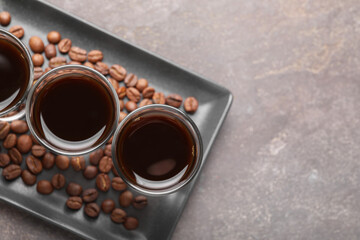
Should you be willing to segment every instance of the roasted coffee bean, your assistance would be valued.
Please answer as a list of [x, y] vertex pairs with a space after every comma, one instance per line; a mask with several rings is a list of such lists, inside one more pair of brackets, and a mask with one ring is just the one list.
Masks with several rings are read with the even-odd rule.
[[121, 191], [126, 189], [127, 187], [126, 183], [121, 179], [123, 178], [118, 177], [114, 177], [111, 184], [112, 188], [116, 191]]
[[124, 102], [121, 98], [119, 101], [120, 109], [120, 111], [124, 111], [123, 110], [125, 106]]
[[111, 213], [115, 208], [115, 204], [114, 200], [110, 199], [106, 199], [102, 202], [101, 206], [101, 210], [102, 209], [104, 213]]
[[46, 148], [40, 145], [33, 145], [31, 149], [31, 151], [32, 155], [36, 157], [40, 157], [44, 156], [44, 155], [46, 152]]
[[92, 218], [94, 218], [98, 217], [98, 216], [100, 212], [100, 206], [99, 208], [98, 204], [94, 203], [89, 203], [85, 205], [84, 211], [86, 215]]
[[165, 97], [163, 93], [161, 92], [155, 92], [152, 98], [153, 102], [156, 104], [165, 104]]
[[17, 149], [22, 153], [28, 153], [31, 149], [33, 143], [31, 137], [28, 135], [22, 135], [18, 137], [17, 142]]
[[99, 148], [99, 149], [91, 153], [89, 157], [89, 160], [91, 164], [96, 166], [97, 165], [98, 165], [100, 160], [104, 155], [104, 153], [103, 149]]
[[50, 67], [53, 68], [61, 66], [66, 65], [66, 58], [64, 57], [54, 57], [50, 59], [49, 64]]
[[70, 182], [67, 187], [66, 190], [67, 194], [71, 196], [80, 196], [82, 192], [82, 188], [81, 185], [78, 184], [73, 182]]
[[110, 186], [110, 179], [108, 175], [104, 173], [100, 173], [96, 178], [96, 184], [97, 188], [101, 191], [106, 192], [109, 190]]
[[197, 111], [198, 107], [198, 102], [196, 98], [192, 97], [189, 97], [185, 99], [184, 104], [184, 108], [186, 112], [191, 113], [195, 113]]
[[27, 167], [31, 173], [35, 174], [35, 175], [39, 174], [42, 170], [43, 168], [40, 160], [31, 155], [30, 155], [26, 157], [26, 163]]
[[22, 156], [18, 149], [16, 148], [11, 148], [8, 152], [8, 154], [12, 162], [15, 164], [21, 165], [22, 161]]
[[68, 198], [66, 202], [67, 207], [73, 210], [79, 210], [82, 206], [83, 202], [81, 197], [76, 196], [72, 196]]
[[102, 61], [103, 57], [103, 53], [99, 50], [93, 50], [88, 53], [88, 58], [89, 62], [94, 63], [99, 62], [97, 61]]
[[107, 144], [104, 150], [104, 154], [107, 156], [111, 158], [112, 156], [112, 148], [111, 144]]
[[139, 224], [138, 220], [136, 218], [132, 217], [127, 217], [124, 223], [124, 227], [128, 230], [133, 230], [137, 228], [138, 228]]
[[119, 99], [123, 99], [126, 95], [126, 87], [122, 86], [118, 88], [116, 92], [117, 92]]
[[136, 85], [136, 87], [141, 93], [147, 86], [148, 88], [148, 81], [146, 79], [142, 78], [140, 79], [139, 79]]
[[151, 99], [145, 98], [139, 103], [139, 107], [143, 107], [144, 106], [153, 104], [153, 101]]
[[34, 80], [38, 80], [43, 74], [43, 69], [40, 67], [35, 67], [34, 70]]
[[8, 154], [4, 153], [0, 153], [0, 167], [2, 168], [6, 166], [10, 163], [10, 158]]
[[73, 46], [75, 47], [71, 47], [71, 48], [68, 54], [69, 54], [70, 59], [74, 61], [83, 62], [86, 60], [87, 56], [87, 51], [79, 47]]
[[32, 36], [29, 40], [29, 45], [31, 49], [34, 53], [42, 53], [44, 50], [44, 44], [41, 38], [37, 36]]
[[123, 81], [125, 79], [127, 72], [125, 68], [120, 65], [116, 64], [115, 64], [113, 65], [112, 65], [109, 71], [111, 77], [118, 81]]
[[150, 100], [153, 96], [155, 92], [155, 89], [152, 87], [146, 87], [142, 92], [142, 94], [144, 98], [149, 98]]
[[133, 203], [133, 207], [137, 209], [142, 209], [147, 206], [148, 200], [147, 202], [147, 197], [140, 195], [136, 197], [135, 196]]
[[53, 176], [51, 180], [51, 183], [54, 188], [58, 190], [63, 188], [64, 187], [66, 183], [66, 179], [65, 179], [64, 175], [63, 175], [59, 173], [58, 173], [54, 175]]
[[44, 73], [48, 72], [49, 71], [53, 69], [51, 67], [47, 67], [46, 69], [45, 67]]
[[112, 164], [112, 159], [110, 157], [106, 156], [105, 156], [100, 160], [99, 164], [99, 168], [100, 172], [107, 173], [111, 170], [113, 163]]
[[115, 177], [119, 177], [119, 175], [117, 171], [113, 165], [112, 171]]
[[96, 70], [103, 74], [104, 75], [110, 74], [109, 73], [109, 69], [108, 65], [103, 62], [97, 62], [94, 67], [95, 69]]
[[129, 207], [131, 204], [133, 200], [133, 195], [129, 190], [125, 190], [127, 191], [122, 192], [119, 197], [119, 202], [122, 207]]
[[136, 103], [132, 101], [128, 101], [127, 103], [126, 101], [125, 107], [128, 112], [131, 112], [135, 110], [136, 108], [137, 110], [137, 105]]
[[49, 182], [51, 181], [45, 180], [40, 180], [37, 184], [37, 191], [41, 194], [47, 195], [52, 193], [53, 191], [53, 187], [51, 183]]
[[108, 77], [108, 79], [112, 85], [114, 87], [115, 91], [119, 88], [119, 83], [114, 79], [110, 77], [109, 79]]
[[125, 78], [124, 82], [127, 87], [135, 87], [137, 83], [138, 79], [136, 75], [132, 73], [128, 74]]
[[179, 108], [181, 105], [183, 100], [181, 96], [177, 94], [169, 94], [166, 98], [166, 104], [167, 104], [174, 107]]
[[127, 115], [128, 114], [124, 112], [120, 112], [119, 122], [121, 122]]
[[1, 12], [0, 13], [0, 23], [2, 26], [6, 26], [10, 24], [11, 18], [11, 16], [9, 12], [5, 11]]
[[70, 39], [66, 38], [64, 39], [63, 39], [59, 42], [58, 47], [59, 52], [64, 53], [68, 53], [71, 48], [72, 44], [72, 41]]
[[64, 170], [68, 169], [70, 164], [70, 160], [69, 157], [61, 155], [57, 155], [55, 159], [55, 163], [58, 168], [62, 170]]
[[90, 179], [88, 180], [95, 178], [98, 173], [98, 171], [97, 167], [93, 166], [87, 166], [83, 172], [83, 176], [87, 179]]
[[115, 208], [112, 212], [110, 218], [111, 216], [111, 220], [116, 223], [121, 223], [125, 222], [127, 215], [125, 211], [119, 208]]
[[50, 169], [54, 166], [55, 162], [55, 157], [52, 153], [49, 152], [45, 153], [45, 154], [42, 159], [42, 164], [45, 169]]
[[3, 142], [3, 144], [4, 148], [9, 149], [15, 147], [17, 141], [17, 137], [16, 134], [10, 133], [10, 135], [9, 133]]
[[82, 65], [89, 67], [93, 69], [95, 69], [95, 67], [92, 63], [88, 62], [86, 62]]
[[68, 65], [82, 65], [80, 62], [76, 61], [71, 61], [66, 64]]
[[11, 164], [9, 165], [3, 169], [2, 173], [3, 177], [7, 180], [12, 180], [18, 178], [21, 174], [22, 171], [19, 165], [15, 164]]
[[126, 91], [126, 95], [129, 99], [130, 100], [137, 103], [138, 102], [139, 102], [141, 98], [141, 94], [140, 93], [137, 89], [133, 87], [129, 87]]
[[29, 170], [26, 169], [22, 171], [21, 176], [22, 179], [25, 184], [30, 186], [35, 184], [37, 180], [37, 179], [36, 175], [32, 174]]
[[82, 197], [83, 201], [87, 203], [96, 201], [96, 198], [97, 200], [99, 194], [97, 190], [94, 188], [89, 188], [91, 189], [87, 189], [83, 191]]
[[47, 39], [50, 43], [55, 44], [59, 43], [61, 39], [61, 34], [59, 32], [55, 31], [52, 31], [47, 34]]
[[39, 54], [40, 53], [35, 53], [32, 57], [32, 61], [34, 66], [37, 67], [42, 66], [44, 62], [44, 58], [43, 55]]
[[26, 133], [29, 129], [27, 124], [26, 121], [22, 120], [13, 120], [15, 121], [11, 122], [10, 127], [11, 131], [13, 131], [15, 133]]
[[83, 156], [78, 156], [76, 157], [72, 157], [71, 160], [71, 164], [74, 170], [76, 171], [80, 171], [84, 169], [85, 169], [85, 160]]
[[55, 45], [50, 43], [51, 44], [48, 44], [45, 48], [45, 55], [47, 59], [51, 59], [55, 57], [56, 57], [57, 54]]
[[16, 25], [14, 26], [13, 26], [9, 29], [10, 33], [11, 33], [20, 39], [24, 36], [24, 31], [23, 27], [19, 26], [20, 25]]
[[10, 131], [10, 124], [7, 122], [0, 121], [0, 140], [1, 140], [5, 139], [8, 134]]

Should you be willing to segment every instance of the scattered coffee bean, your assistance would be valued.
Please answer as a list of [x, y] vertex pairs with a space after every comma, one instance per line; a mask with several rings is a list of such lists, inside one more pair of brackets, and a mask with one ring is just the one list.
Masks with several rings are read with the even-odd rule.
[[111, 220], [116, 223], [121, 223], [125, 222], [127, 215], [125, 211], [119, 208], [115, 208], [112, 212], [110, 218], [111, 216]]
[[138, 89], [137, 91], [137, 89], [133, 87], [130, 87], [126, 89], [126, 95], [129, 99], [130, 100], [137, 103], [138, 102], [139, 102], [141, 98], [141, 94], [140, 93]]
[[156, 104], [165, 104], [165, 97], [163, 93], [161, 92], [155, 92], [152, 98], [153, 102]]
[[65, 179], [64, 175], [63, 175], [59, 173], [58, 173], [54, 175], [53, 176], [51, 180], [51, 183], [54, 188], [58, 190], [63, 188], [64, 187], [66, 183], [66, 179]]
[[111, 77], [118, 81], [123, 81], [125, 79], [127, 72], [125, 68], [120, 65], [116, 64], [115, 64], [113, 65], [112, 65], [109, 71]]
[[120, 111], [124, 111], [123, 110], [125, 106], [124, 102], [121, 98], [119, 101], [120, 109]]
[[192, 97], [189, 97], [185, 99], [184, 104], [184, 108], [186, 112], [191, 113], [195, 113], [198, 108], [198, 102], [196, 98]]
[[93, 69], [95, 69], [94, 65], [93, 64], [89, 62], [86, 62], [82, 65], [89, 67]]
[[79, 47], [73, 46], [75, 47], [71, 47], [69, 53], [68, 53], [71, 60], [80, 62], [84, 62], [86, 60], [87, 56], [87, 51]]
[[119, 83], [114, 79], [110, 77], [109, 79], [108, 77], [108, 79], [112, 85], [114, 87], [115, 91], [119, 88]]
[[96, 166], [97, 165], [98, 165], [100, 160], [104, 155], [104, 153], [103, 149], [99, 148], [99, 149], [91, 153], [89, 157], [89, 160], [91, 164]]
[[151, 99], [145, 98], [139, 103], [139, 107], [143, 107], [144, 106], [153, 104], [153, 101]]
[[100, 212], [100, 206], [99, 208], [98, 204], [94, 203], [89, 203], [85, 205], [84, 211], [86, 215], [92, 218], [94, 218], [98, 217], [98, 216]]
[[127, 191], [122, 192], [119, 197], [119, 202], [122, 207], [129, 207], [131, 204], [133, 200], [133, 195], [129, 190], [125, 190]]
[[140, 195], [136, 197], [135, 196], [133, 203], [133, 207], [137, 209], [143, 209], [146, 205], [147, 207], [148, 200], [147, 202], [147, 197]]
[[51, 169], [54, 166], [55, 162], [55, 157], [52, 153], [48, 152], [43, 156], [42, 161], [43, 168], [47, 169]]
[[121, 179], [123, 178], [118, 177], [114, 177], [111, 184], [112, 188], [116, 191], [121, 191], [126, 189], [127, 187], [126, 183]]
[[101, 191], [106, 192], [109, 190], [110, 186], [110, 179], [108, 175], [104, 173], [100, 173], [96, 178], [96, 184], [97, 188]]
[[103, 53], [99, 50], [93, 50], [88, 53], [88, 58], [89, 62], [94, 63], [98, 62], [103, 60]]
[[153, 96], [155, 92], [155, 89], [152, 87], [146, 87], [142, 92], [142, 94], [144, 98], [149, 98], [150, 100]]
[[91, 166], [87, 166], [83, 172], [83, 176], [87, 179], [90, 179], [88, 180], [95, 178], [98, 173], [98, 171], [97, 167], [93, 166], [89, 165]]
[[136, 103], [132, 101], [128, 101], [127, 103], [126, 101], [125, 107], [128, 112], [131, 112], [135, 110], [136, 108], [137, 110], [137, 105]]
[[124, 223], [124, 227], [128, 230], [133, 230], [137, 228], [138, 228], [139, 224], [138, 220], [136, 218], [132, 217], [127, 217]]
[[11, 131], [13, 131], [15, 133], [26, 133], [29, 129], [27, 124], [26, 121], [22, 120], [13, 120], [15, 121], [11, 122], [10, 127]]
[[27, 167], [31, 173], [35, 174], [35, 175], [39, 174], [42, 170], [43, 168], [40, 160], [31, 155], [30, 155], [26, 157], [26, 163]]
[[126, 95], [126, 87], [122, 86], [118, 88], [117, 91], [117, 92], [119, 99], [123, 99]]
[[22, 153], [28, 153], [31, 149], [33, 143], [31, 137], [28, 135], [22, 135], [18, 137], [17, 142], [17, 149]]
[[8, 134], [10, 130], [10, 124], [7, 122], [0, 121], [0, 140], [1, 140], [5, 139]]
[[24, 31], [23, 27], [19, 26], [20, 25], [16, 25], [14, 26], [13, 26], [9, 29], [10, 33], [11, 33], [17, 37], [17, 38], [21, 39], [24, 35]]
[[40, 180], [37, 184], [37, 190], [40, 194], [47, 195], [52, 193], [53, 191], [53, 187], [50, 182], [51, 181], [45, 180]]
[[70, 159], [67, 156], [59, 155], [57, 157], [56, 155], [55, 162], [56, 166], [61, 170], [65, 170], [69, 168], [70, 163]]
[[106, 199], [102, 202], [101, 206], [101, 210], [102, 209], [104, 213], [111, 213], [115, 208], [115, 204], [114, 200], [110, 199]]
[[40, 67], [34, 67], [34, 80], [38, 80], [43, 74], [43, 69]]
[[112, 156], [112, 148], [111, 144], [107, 144], [104, 150], [104, 154], [107, 156], [111, 158]]
[[58, 32], [56, 31], [52, 31], [47, 34], [47, 38], [50, 43], [55, 44], [59, 43], [61, 39], [61, 34]]
[[51, 44], [48, 44], [45, 48], [45, 55], [47, 59], [51, 59], [55, 57], [56, 57], [57, 54], [55, 45], [50, 43]]
[[94, 188], [89, 188], [91, 189], [87, 189], [83, 191], [82, 196], [83, 201], [87, 203], [96, 201], [96, 198], [97, 200], [99, 194], [97, 190]]
[[50, 59], [49, 63], [49, 67], [53, 68], [61, 66], [66, 65], [66, 58], [64, 57], [54, 57]]
[[37, 67], [42, 66], [44, 62], [44, 58], [43, 55], [39, 54], [40, 53], [35, 53], [32, 57], [32, 61], [35, 67]]
[[111, 170], [113, 163], [111, 158], [107, 156], [105, 156], [100, 160], [99, 164], [99, 168], [100, 172], [105, 173], [111, 172], [109, 171]]
[[80, 196], [82, 192], [82, 188], [81, 185], [78, 184], [73, 182], [70, 182], [67, 187], [66, 190], [67, 194], [71, 196]]
[[83, 202], [81, 197], [76, 196], [72, 196], [68, 198], [66, 202], [67, 207], [73, 210], [79, 210], [82, 206]]
[[10, 162], [10, 158], [8, 154], [4, 153], [0, 153], [0, 167], [2, 168], [7, 166]]
[[16, 134], [10, 133], [10, 135], [9, 133], [3, 142], [3, 147], [7, 149], [9, 149], [15, 147], [17, 141], [17, 137]]
[[46, 148], [40, 145], [33, 145], [31, 149], [31, 151], [32, 155], [36, 157], [40, 157], [44, 156], [46, 152]]
[[96, 70], [103, 74], [104, 75], [110, 74], [109, 73], [109, 68], [107, 64], [103, 62], [97, 62], [94, 67], [95, 69]]
[[21, 165], [22, 161], [22, 159], [23, 159], [21, 154], [17, 148], [11, 148], [8, 152], [8, 154], [11, 160], [14, 164]]
[[132, 73], [128, 74], [125, 78], [124, 82], [127, 87], [135, 87], [137, 83], [138, 79], [136, 75]]
[[64, 39], [63, 39], [59, 42], [58, 47], [59, 52], [64, 53], [68, 53], [70, 51], [72, 44], [71, 40], [67, 38], [66, 38]]
[[0, 12], [0, 23], [2, 26], [6, 26], [10, 24], [11, 18], [11, 16], [9, 12], [3, 11], [4, 12]]
[[139, 79], [136, 85], [136, 87], [141, 93], [147, 86], [148, 88], [148, 81], [146, 79], [142, 78], [140, 79]]
[[177, 94], [169, 94], [166, 98], [166, 104], [167, 104], [174, 107], [179, 108], [181, 105], [183, 100], [181, 96]]
[[18, 178], [21, 174], [22, 171], [19, 165], [15, 164], [10, 164], [3, 169], [2, 173], [3, 177], [7, 180], [12, 180]]
[[66, 64], [68, 65], [82, 65], [81, 62], [75, 61], [71, 61]]
[[119, 122], [121, 122], [127, 115], [128, 114], [124, 112], [120, 112]]
[[44, 50], [44, 44], [41, 38], [37, 36], [32, 36], [29, 40], [29, 45], [31, 49], [34, 53], [42, 53]]
[[29, 170], [26, 169], [22, 171], [21, 176], [22, 179], [25, 184], [31, 186], [35, 184], [37, 180], [37, 179], [36, 175], [32, 174]]
[[74, 170], [76, 171], [80, 171], [84, 169], [85, 169], [85, 160], [83, 156], [78, 156], [76, 157], [72, 157], [71, 160], [71, 164]]

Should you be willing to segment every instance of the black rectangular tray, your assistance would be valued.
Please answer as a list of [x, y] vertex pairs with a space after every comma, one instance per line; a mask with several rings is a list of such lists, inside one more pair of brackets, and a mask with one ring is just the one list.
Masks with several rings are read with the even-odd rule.
[[[98, 49], [104, 52], [104, 62], [110, 66], [114, 64], [119, 64], [140, 77], [148, 79], [150, 84], [157, 90], [166, 93], [177, 93], [184, 97], [195, 96], [199, 101], [199, 110], [190, 116], [198, 126], [202, 136], [204, 145], [204, 160], [205, 160], [232, 103], [232, 95], [228, 90], [207, 80], [143, 49], [128, 43], [118, 37], [99, 28], [83, 20], [69, 14], [47, 3], [40, 1], [18, 0], [0, 0], [0, 10], [9, 11], [12, 15], [12, 23], [4, 29], [8, 29], [14, 25], [21, 25], [25, 30], [25, 35], [22, 41], [28, 45], [28, 41], [31, 36], [36, 35], [40, 37], [45, 41], [47, 33], [52, 30], [59, 31], [63, 37], [70, 38], [75, 46], [79, 46], [87, 50]], [[108, 215], [100, 214], [99, 218], [94, 220], [85, 216], [82, 210], [75, 212], [68, 210], [65, 204], [67, 196], [64, 190], [57, 191], [48, 196], [37, 194], [35, 186], [29, 187], [25, 186], [20, 178], [11, 182], [7, 181], [0, 177], [0, 199], [12, 204], [31, 213], [81, 236], [88, 239], [170, 239], [196, 181], [196, 179], [179, 192], [165, 197], [155, 198], [149, 198], [149, 205], [144, 210], [136, 210], [131, 207], [126, 210], [128, 214], [139, 218], [140, 226], [136, 231], [126, 231], [123, 226], [112, 223]], [[86, 182], [82, 175], [70, 169], [63, 173], [72, 181], [80, 183], [85, 188], [95, 187], [94, 180]], [[51, 179], [52, 175], [60, 171], [55, 167], [51, 170], [45, 170], [38, 176], [38, 180], [45, 179]], [[99, 203], [107, 197], [118, 199], [118, 193], [110, 191], [106, 194], [102, 194], [97, 201]], [[23, 161], [22, 168], [26, 167]], [[48, 64], [46, 60], [44, 67]]]

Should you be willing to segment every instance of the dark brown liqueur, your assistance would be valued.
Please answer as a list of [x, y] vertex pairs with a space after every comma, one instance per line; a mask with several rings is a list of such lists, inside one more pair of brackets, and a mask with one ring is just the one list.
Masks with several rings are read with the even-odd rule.
[[104, 139], [111, 129], [115, 118], [115, 107], [108, 92], [105, 87], [95, 80], [87, 76], [75, 75], [65, 75], [51, 82], [39, 93], [37, 103], [34, 110], [35, 124], [40, 136], [59, 148], [71, 149], [77, 147], [82, 148], [86, 148], [98, 143]]
[[187, 178], [195, 164], [194, 160], [196, 155], [196, 151], [193, 138], [185, 125], [177, 119], [165, 115], [161, 113], [146, 113], [126, 125], [122, 134], [120, 135], [117, 147], [117, 152], [119, 164], [128, 178], [136, 184], [149, 189], [158, 189], [167, 188], [176, 184]]
[[0, 113], [10, 108], [16, 104], [22, 97], [26, 91], [29, 81], [30, 70], [26, 58], [22, 53], [19, 48], [7, 40], [3, 39], [0, 39]]

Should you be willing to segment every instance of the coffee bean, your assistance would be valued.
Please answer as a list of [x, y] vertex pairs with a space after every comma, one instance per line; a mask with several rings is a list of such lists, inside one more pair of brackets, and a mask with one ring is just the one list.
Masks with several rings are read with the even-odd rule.
[[125, 190], [127, 191], [122, 192], [119, 197], [119, 202], [122, 207], [129, 207], [131, 204], [133, 200], [133, 195], [129, 190]]
[[119, 98], [119, 99], [123, 99], [126, 95], [126, 88], [123, 86], [119, 87], [117, 90], [117, 94]]
[[32, 36], [29, 40], [29, 45], [31, 49], [34, 53], [42, 53], [44, 50], [44, 44], [41, 38], [37, 36]]
[[23, 27], [19, 26], [20, 25], [16, 25], [14, 26], [13, 26], [9, 29], [10, 33], [11, 33], [17, 37], [17, 38], [21, 39], [24, 35], [24, 31]]
[[9, 149], [15, 147], [17, 141], [17, 137], [16, 134], [10, 133], [10, 135], [9, 133], [3, 142], [3, 144], [4, 148]]
[[52, 193], [53, 191], [53, 187], [50, 182], [51, 181], [45, 180], [40, 180], [37, 184], [37, 191], [41, 194], [47, 195]]
[[81, 185], [78, 184], [73, 182], [70, 182], [67, 187], [66, 190], [67, 194], [71, 196], [80, 196], [82, 192], [82, 188]]
[[125, 106], [124, 102], [121, 98], [119, 101], [120, 109], [120, 111], [124, 111], [123, 110]]
[[155, 92], [155, 89], [152, 87], [146, 87], [142, 92], [144, 98], [150, 98], [148, 99], [152, 98]]
[[58, 47], [59, 52], [64, 53], [68, 53], [71, 48], [72, 44], [72, 41], [70, 39], [66, 38], [64, 39], [63, 39], [59, 42]]
[[96, 201], [96, 198], [97, 200], [99, 194], [97, 190], [94, 188], [89, 188], [91, 189], [87, 189], [83, 191], [82, 197], [83, 201], [87, 203]]
[[115, 204], [114, 200], [110, 199], [106, 199], [102, 202], [101, 206], [101, 210], [102, 209], [104, 213], [111, 213], [115, 208]]
[[153, 101], [151, 99], [145, 98], [139, 103], [139, 107], [143, 107], [144, 106], [153, 104]]
[[52, 153], [49, 152], [45, 153], [45, 154], [42, 159], [42, 164], [45, 169], [50, 169], [54, 166], [55, 162], [55, 157]]
[[198, 102], [196, 98], [192, 97], [189, 97], [185, 99], [184, 104], [184, 108], [186, 112], [191, 113], [195, 113], [197, 111], [198, 107]]
[[34, 70], [34, 80], [38, 80], [43, 74], [43, 69], [40, 67], [35, 67]]
[[89, 160], [91, 164], [96, 166], [97, 165], [98, 165], [100, 160], [104, 155], [104, 153], [103, 149], [99, 148], [99, 149], [91, 153], [89, 157]]
[[108, 77], [108, 79], [114, 88], [115, 92], [119, 87], [119, 83], [114, 79], [110, 77], [109, 79]]
[[85, 169], [85, 160], [83, 156], [78, 156], [76, 157], [72, 157], [71, 160], [71, 164], [74, 170], [76, 171], [80, 171], [84, 169]]
[[127, 72], [125, 68], [120, 65], [116, 64], [115, 64], [113, 65], [112, 65], [109, 71], [111, 77], [118, 81], [123, 81], [125, 79]]
[[28, 135], [22, 135], [18, 137], [17, 142], [17, 149], [22, 153], [28, 153], [31, 149], [33, 143], [31, 137]]
[[127, 103], [126, 101], [125, 107], [128, 112], [131, 112], [135, 110], [136, 108], [137, 110], [137, 105], [136, 103], [132, 101], [128, 101]]
[[183, 100], [181, 96], [177, 94], [169, 94], [166, 98], [166, 104], [167, 104], [174, 107], [179, 108], [181, 105]]
[[56, 155], [55, 162], [56, 166], [61, 170], [65, 170], [69, 168], [70, 162], [69, 158], [67, 156], [59, 155], [57, 157]]
[[0, 153], [0, 167], [2, 168], [6, 166], [10, 163], [10, 158], [8, 154], [4, 153]]
[[133, 230], [137, 228], [138, 228], [139, 224], [138, 220], [136, 218], [132, 217], [127, 217], [124, 223], [124, 227], [128, 230]]
[[110, 74], [109, 73], [109, 69], [108, 65], [103, 62], [97, 62], [94, 67], [95, 69], [96, 70], [103, 74], [104, 75]]
[[73, 46], [75, 47], [71, 47], [71, 48], [68, 54], [69, 54], [70, 59], [74, 61], [83, 62], [86, 60], [87, 56], [87, 51], [79, 47]]
[[50, 67], [53, 68], [61, 66], [66, 65], [66, 58], [64, 57], [54, 57], [50, 59], [49, 64]]
[[97, 167], [93, 166], [87, 166], [83, 172], [83, 176], [87, 179], [90, 179], [88, 180], [95, 178], [98, 173], [98, 171]]
[[135, 196], [133, 203], [133, 207], [137, 209], [143, 209], [146, 205], [147, 207], [147, 204], [148, 202], [146, 197], [144, 196], [140, 195], [136, 197]]
[[66, 180], [63, 174], [58, 173], [54, 175], [53, 176], [51, 180], [51, 183], [54, 188], [58, 190], [63, 188], [65, 185], [66, 184]]
[[89, 67], [93, 69], [95, 69], [95, 67], [92, 63], [88, 62], [86, 62], [82, 65]]
[[107, 156], [111, 158], [112, 156], [112, 148], [111, 144], [107, 144], [104, 150], [104, 154]]
[[85, 205], [84, 211], [86, 215], [92, 218], [94, 218], [98, 217], [98, 216], [100, 212], [100, 206], [99, 208], [98, 204], [94, 203], [89, 203]]
[[155, 92], [152, 98], [153, 102], [156, 104], [165, 104], [165, 97], [163, 93], [161, 92]]
[[26, 133], [29, 129], [27, 124], [26, 121], [22, 120], [14, 120], [10, 125], [10, 129], [15, 133]]
[[76, 61], [71, 61], [66, 64], [68, 65], [82, 65], [80, 62]]
[[22, 179], [25, 184], [31, 186], [35, 184], [37, 180], [37, 179], [36, 175], [32, 174], [29, 170], [26, 169], [22, 171], [21, 176]]
[[12, 162], [15, 164], [21, 165], [22, 161], [22, 156], [18, 149], [16, 148], [11, 148], [8, 152], [8, 154]]
[[118, 177], [114, 177], [111, 184], [112, 188], [116, 191], [121, 191], [126, 189], [127, 187], [126, 183], [121, 179], [123, 178]]
[[130, 100], [137, 103], [138, 102], [140, 101], [141, 97], [140, 93], [137, 89], [133, 87], [129, 87], [126, 91], [126, 95], [129, 99]]
[[148, 88], [148, 81], [146, 79], [142, 78], [140, 79], [139, 79], [136, 85], [136, 87], [141, 93], [147, 86]]
[[44, 156], [44, 155], [46, 152], [46, 148], [40, 145], [33, 145], [31, 149], [31, 151], [32, 155], [36, 157], [40, 157]]
[[128, 114], [124, 112], [120, 112], [119, 122], [121, 122], [127, 115]]
[[10, 130], [10, 124], [7, 122], [0, 121], [0, 140], [1, 140], [5, 139], [8, 134]]
[[50, 43], [55, 44], [59, 43], [61, 39], [61, 34], [58, 32], [56, 31], [52, 31], [47, 34], [47, 38]]
[[45, 67], [44, 73], [48, 72], [49, 71], [53, 69], [51, 67], [47, 67], [46, 69]]
[[125, 211], [119, 208], [115, 208], [112, 212], [110, 218], [111, 216], [111, 220], [116, 223], [121, 223], [125, 222], [127, 215]]
[[79, 210], [81, 208], [83, 203], [82, 198], [81, 198], [77, 196], [72, 196], [68, 198], [66, 202], [67, 207], [73, 210]]
[[56, 57], [57, 54], [55, 45], [50, 43], [51, 44], [48, 44], [45, 48], [45, 55], [47, 59], [51, 59], [55, 57]]
[[31, 173], [35, 174], [35, 175], [39, 174], [42, 170], [43, 168], [40, 160], [31, 155], [30, 154], [27, 158], [26, 156], [26, 163], [27, 167]]
[[9, 165], [3, 169], [2, 173], [3, 177], [7, 180], [12, 180], [18, 178], [21, 174], [22, 171], [19, 165], [15, 164], [11, 164]]
[[96, 184], [97, 188], [101, 191], [106, 192], [109, 190], [110, 186], [110, 179], [108, 175], [104, 173], [100, 173], [96, 178]]
[[42, 66], [44, 62], [44, 58], [41, 54], [37, 53], [35, 53], [32, 57], [32, 61], [34, 66]]
[[103, 59], [103, 53], [99, 50], [93, 50], [88, 53], [88, 58], [89, 62], [94, 63], [99, 62], [97, 61], [102, 61]]
[[138, 79], [136, 75], [132, 73], [128, 74], [125, 78], [124, 82], [127, 87], [135, 87], [137, 83]]
[[11, 16], [9, 12], [3, 11], [4, 12], [0, 12], [0, 24], [4, 26], [10, 25], [9, 24], [11, 20]]
[[99, 168], [100, 172], [107, 173], [111, 170], [112, 166], [113, 162], [112, 164], [112, 159], [110, 157], [106, 156], [105, 156], [100, 160], [99, 164]]

